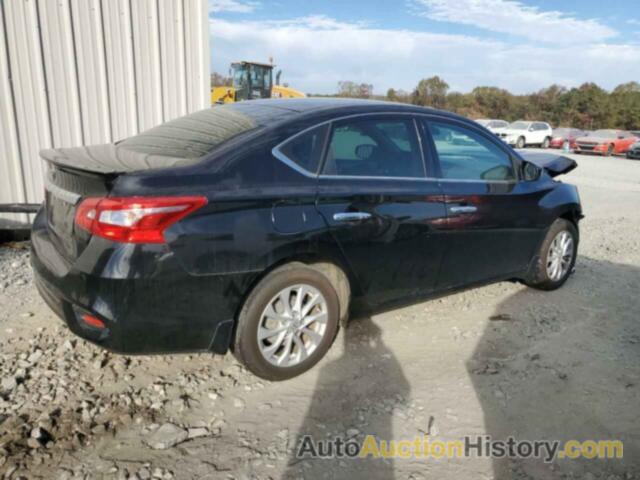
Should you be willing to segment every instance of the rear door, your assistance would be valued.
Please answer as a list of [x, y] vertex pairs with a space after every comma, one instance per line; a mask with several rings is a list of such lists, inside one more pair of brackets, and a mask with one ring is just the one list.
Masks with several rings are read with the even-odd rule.
[[322, 170], [318, 180], [318, 208], [326, 222], [333, 238], [339, 245], [358, 281], [361, 292], [372, 306], [428, 293], [433, 289], [442, 254], [442, 244], [439, 240], [439, 230], [447, 220], [440, 189], [436, 179], [428, 177], [433, 167], [423, 158], [416, 122], [411, 115], [362, 115], [336, 121], [332, 124]]
[[437, 289], [446, 289], [502, 277], [525, 270], [544, 232], [544, 220], [540, 214], [541, 208], [538, 204], [541, 198], [550, 187], [548, 181], [522, 182], [518, 180], [517, 166], [508, 149], [497, 140], [478, 129], [461, 122], [436, 117], [423, 120], [425, 143], [429, 144], [433, 155], [437, 160], [437, 174], [440, 179], [448, 216], [446, 231], [443, 235], [447, 246], [437, 284]]

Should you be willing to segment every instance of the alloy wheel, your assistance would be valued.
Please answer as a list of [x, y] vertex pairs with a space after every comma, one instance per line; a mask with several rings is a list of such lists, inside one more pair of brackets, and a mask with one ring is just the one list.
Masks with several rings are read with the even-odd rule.
[[559, 281], [567, 274], [572, 263], [574, 252], [574, 241], [572, 236], [567, 230], [563, 230], [556, 235], [551, 243], [547, 256], [547, 264], [546, 266], [548, 278], [555, 282]]
[[308, 284], [297, 284], [283, 289], [270, 300], [262, 313], [257, 332], [257, 338], [260, 351], [264, 358], [273, 365], [280, 367], [289, 367], [297, 365], [309, 357], [318, 347], [324, 338], [327, 330], [328, 310], [327, 301], [318, 289]]

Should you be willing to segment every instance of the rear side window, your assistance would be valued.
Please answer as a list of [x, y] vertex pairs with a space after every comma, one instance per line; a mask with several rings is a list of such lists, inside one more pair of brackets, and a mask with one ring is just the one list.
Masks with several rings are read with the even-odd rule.
[[301, 168], [310, 173], [316, 174], [319, 167], [323, 151], [324, 144], [329, 125], [325, 124], [312, 129], [297, 136], [291, 139], [279, 147], [278, 151], [289, 161]]
[[363, 117], [336, 122], [333, 127], [322, 174], [344, 176], [397, 177], [421, 178], [425, 176], [424, 166], [412, 118], [395, 119], [391, 118], [378, 119]]
[[442, 178], [462, 180], [497, 181], [506, 181], [515, 180], [515, 175], [513, 165], [509, 156], [505, 151], [483, 136], [469, 129], [457, 125], [435, 122], [430, 122], [429, 126], [438, 156], [442, 174]]

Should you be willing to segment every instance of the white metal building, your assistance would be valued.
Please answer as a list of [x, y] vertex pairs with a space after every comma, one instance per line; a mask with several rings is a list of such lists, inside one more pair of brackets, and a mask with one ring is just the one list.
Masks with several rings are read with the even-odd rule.
[[[165, 121], [209, 106], [209, 44], [207, 0], [0, 0], [0, 204], [42, 202], [45, 166], [37, 154], [42, 148], [107, 143], [121, 139]], [[0, 215], [0, 227], [28, 220], [25, 215]]]

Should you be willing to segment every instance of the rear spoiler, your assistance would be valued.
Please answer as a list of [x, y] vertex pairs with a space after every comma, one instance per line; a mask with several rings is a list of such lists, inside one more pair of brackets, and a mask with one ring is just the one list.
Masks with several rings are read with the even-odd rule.
[[565, 156], [553, 153], [529, 152], [519, 152], [522, 158], [527, 161], [534, 164], [539, 167], [543, 168], [551, 177], [555, 177], [559, 175], [566, 174], [575, 169], [578, 165], [576, 161]]

